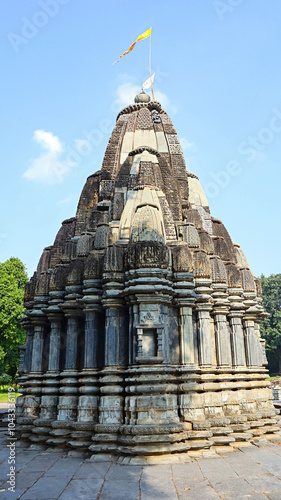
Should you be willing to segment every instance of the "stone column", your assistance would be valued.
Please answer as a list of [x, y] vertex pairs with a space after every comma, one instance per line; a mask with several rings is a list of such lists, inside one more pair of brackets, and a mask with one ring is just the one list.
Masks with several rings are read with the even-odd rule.
[[200, 308], [197, 305], [198, 317], [198, 329], [199, 351], [199, 362], [200, 366], [205, 367], [212, 367], [212, 338], [211, 331], [210, 314], [211, 306], [204, 305], [202, 304]]
[[57, 416], [57, 410], [59, 386], [60, 362], [61, 338], [63, 318], [63, 315], [58, 307], [49, 307], [47, 313], [50, 324], [49, 358], [48, 361], [48, 370], [45, 375], [43, 393], [41, 401], [41, 405], [40, 418], [50, 421], [56, 420]]
[[185, 365], [189, 365], [194, 366], [195, 359], [193, 333], [192, 312], [192, 308], [187, 306], [182, 306], [184, 307], [180, 307], [180, 329], [181, 339], [180, 343], [181, 357], [181, 363]]
[[[254, 287], [254, 283], [251, 283], [251, 287], [248, 284], [248, 290], [247, 291], [244, 290], [244, 306], [246, 310], [243, 317], [243, 321], [245, 340], [245, 346], [246, 352], [247, 364], [250, 368], [255, 367], [261, 367], [262, 365], [260, 342], [259, 332], [255, 328], [255, 323], [256, 319], [260, 316], [260, 308]], [[245, 269], [245, 276], [247, 276], [246, 272], [250, 273], [251, 272]], [[253, 290], [249, 290], [251, 288], [252, 286]]]
[[60, 359], [60, 350], [61, 334], [62, 314], [58, 315], [49, 317], [51, 323], [50, 338], [49, 354], [48, 367], [48, 371], [54, 371], [58, 372], [60, 367], [59, 365]]
[[241, 315], [238, 313], [235, 314], [233, 313], [230, 318], [231, 332], [231, 339], [233, 359], [233, 363], [234, 367], [245, 367], [246, 365], [245, 347], [243, 329]]
[[229, 301], [230, 303], [229, 318], [231, 330], [230, 334], [231, 338], [232, 358], [234, 367], [237, 368], [246, 366], [246, 362], [245, 347], [243, 327], [242, 322], [242, 318], [244, 310], [243, 301], [243, 288], [229, 288]]
[[25, 356], [25, 369], [26, 373], [29, 373], [31, 370], [32, 353], [33, 347], [33, 341], [34, 331], [32, 326], [30, 325], [27, 331], [27, 338]]
[[207, 278], [195, 279], [195, 290], [197, 297], [197, 302], [196, 307], [198, 322], [198, 344], [199, 363], [202, 368], [207, 368], [212, 367], [213, 361], [213, 352], [214, 348], [211, 330], [210, 311], [212, 310], [211, 297], [211, 280], [207, 279]]
[[33, 326], [26, 314], [21, 321], [22, 325], [26, 331], [26, 340], [24, 358], [21, 371], [19, 366], [20, 380], [19, 378], [20, 391], [22, 395], [17, 398], [16, 403], [16, 417], [17, 419], [22, 416], [24, 409], [24, 405], [26, 397], [29, 391], [29, 385], [31, 366], [32, 355], [33, 335], [34, 333]]
[[175, 302], [179, 307], [179, 316], [180, 338], [180, 354], [181, 364], [191, 367], [195, 367], [195, 357], [194, 334], [192, 315], [192, 309], [194, 306], [196, 295], [194, 291], [194, 277], [193, 273], [183, 272], [175, 272], [174, 277], [175, 281], [174, 286], [176, 293]]
[[232, 362], [230, 340], [230, 333], [227, 325], [226, 314], [217, 314], [214, 316], [215, 320], [216, 343], [217, 351], [217, 361], [219, 366], [229, 367], [232, 366]]
[[40, 412], [39, 417], [35, 423], [36, 427], [33, 431], [37, 436], [38, 444], [40, 441], [42, 448], [50, 438], [49, 433], [51, 429], [52, 423], [57, 417], [58, 394], [59, 386], [59, 368], [60, 346], [61, 323], [63, 319], [61, 311], [51, 306], [45, 310], [50, 323], [49, 345], [47, 365], [48, 369], [44, 374], [42, 381], [42, 394], [40, 406]]
[[[68, 284], [65, 288], [65, 293], [64, 302], [59, 304], [59, 308], [62, 310], [67, 320], [66, 328], [65, 343], [65, 363], [63, 371], [60, 374], [61, 378], [60, 385], [60, 394], [59, 399], [57, 420], [52, 423], [53, 431], [50, 433], [55, 437], [49, 438], [48, 443], [62, 446], [68, 445], [73, 427], [73, 423], [77, 418], [78, 392], [78, 338], [80, 331], [81, 308], [79, 301], [81, 298], [81, 285], [76, 284]], [[80, 276], [75, 276], [75, 280], [79, 282]]]
[[261, 356], [260, 343], [258, 336], [256, 333], [255, 326], [254, 317], [245, 314], [244, 318], [245, 340], [246, 351], [247, 357], [247, 363], [249, 367], [260, 367], [262, 364]]
[[94, 428], [98, 421], [99, 393], [98, 366], [103, 365], [103, 358], [100, 354], [102, 346], [98, 339], [99, 329], [101, 326], [102, 313], [101, 302], [101, 293], [102, 279], [84, 279], [83, 286], [83, 292], [84, 296], [81, 300], [84, 306], [85, 322], [85, 340], [83, 370], [80, 373], [79, 383], [81, 384], [79, 388], [78, 409], [77, 422], [73, 423], [74, 432], [72, 432], [70, 444], [74, 450], [70, 453], [76, 455], [80, 451], [86, 451], [92, 443], [91, 438], [94, 433]]
[[122, 385], [117, 384], [124, 379], [120, 376], [124, 367], [120, 364], [119, 350], [120, 332], [121, 334], [120, 323], [120, 310], [124, 305], [121, 300], [108, 299], [102, 303], [106, 307], [105, 328], [105, 367], [102, 381], [105, 385], [101, 386], [101, 394], [99, 422], [103, 424], [110, 423], [117, 423], [119, 424], [123, 422], [123, 406], [124, 402], [123, 389]]
[[42, 360], [44, 340], [44, 324], [38, 324], [34, 326], [34, 334], [33, 343], [32, 354], [31, 371], [34, 372], [41, 372], [42, 370]]
[[85, 341], [84, 364], [84, 368], [97, 368], [98, 364], [98, 310], [85, 310]]
[[119, 346], [120, 324], [120, 309], [114, 304], [106, 309], [105, 324], [105, 366], [119, 366]]
[[47, 319], [45, 315], [42, 311], [36, 309], [32, 311], [31, 317], [34, 328], [34, 332], [32, 350], [31, 368], [29, 384], [27, 396], [26, 396], [24, 405], [25, 409], [23, 415], [28, 417], [26, 421], [31, 417], [33, 421], [30, 430], [31, 432], [29, 438], [31, 442], [31, 447], [34, 449], [45, 449], [45, 440], [41, 438], [40, 415], [40, 407], [42, 396], [42, 390], [44, 374], [43, 371], [43, 357], [47, 355], [44, 349], [44, 338], [47, 326]]
[[230, 330], [228, 324], [226, 315], [227, 315], [229, 308], [229, 304], [227, 290], [227, 284], [223, 283], [213, 283], [213, 289], [214, 291], [212, 295], [214, 302], [213, 312], [215, 324], [216, 347], [217, 355], [217, 363], [219, 367], [232, 367], [232, 360], [230, 338]]
[[76, 312], [72, 315], [67, 315], [68, 319], [67, 319], [66, 342], [65, 367], [67, 371], [77, 370], [78, 343], [79, 325], [78, 323], [79, 319], [76, 315]]

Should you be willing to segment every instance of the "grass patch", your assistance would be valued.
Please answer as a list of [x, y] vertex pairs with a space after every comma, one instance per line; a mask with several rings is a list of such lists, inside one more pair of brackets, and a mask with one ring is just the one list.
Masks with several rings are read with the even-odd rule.
[[[8, 393], [9, 392], [4, 391], [0, 391], [0, 403], [7, 403], [9, 402]], [[13, 394], [14, 398], [16, 399], [20, 394], [21, 396], [21, 393], [15, 392], [9, 394]]]

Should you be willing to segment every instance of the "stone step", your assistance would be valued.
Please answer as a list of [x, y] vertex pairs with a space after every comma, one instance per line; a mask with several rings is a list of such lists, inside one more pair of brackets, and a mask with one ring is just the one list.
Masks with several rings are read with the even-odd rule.
[[51, 429], [50, 427], [35, 427], [33, 428], [32, 429], [32, 433], [35, 434], [42, 434], [47, 433], [48, 435]]
[[91, 445], [89, 446], [89, 450], [95, 453], [98, 453], [103, 452], [108, 453], [116, 451], [116, 449], [117, 449], [115, 445], [101, 444], [97, 445]]
[[214, 446], [219, 445], [226, 445], [231, 443], [235, 441], [235, 440], [236, 439], [231, 436], [213, 436], [211, 439], [212, 443], [213, 441]]
[[188, 441], [189, 445], [190, 445], [190, 449], [194, 450], [196, 449], [211, 448], [209, 447], [213, 445], [213, 442], [212, 437], [211, 439], [205, 440], [200, 439], [196, 440], [192, 440]]
[[235, 441], [242, 441], [251, 439], [253, 436], [253, 434], [252, 433], [242, 432], [240, 433], [233, 433], [232, 436], [233, 437], [235, 438]]
[[86, 441], [68, 441], [67, 443], [70, 447], [75, 448], [83, 448], [88, 449], [89, 447], [92, 443], [89, 439], [89, 441], [84, 440]]
[[249, 421], [250, 428], [255, 428], [262, 427], [263, 425], [263, 424], [262, 420], [251, 420], [253, 421]]
[[46, 444], [51, 445], [57, 446], [61, 446], [66, 444], [67, 440], [62, 438], [49, 438], [48, 440], [47, 438]]
[[262, 428], [255, 429], [253, 428], [251, 429], [250, 430], [251, 434], [253, 434], [253, 436], [260, 436], [264, 434], [265, 434], [265, 430]]
[[87, 438], [91, 439], [92, 433], [87, 431], [76, 431], [71, 433], [71, 437], [74, 439]]
[[247, 417], [247, 421], [257, 421], [263, 418], [263, 417], [262, 413], [248, 413], [244, 415]]
[[264, 426], [263, 429], [265, 433], [271, 433], [278, 432], [280, 431], [280, 427], [279, 426], [275, 426], [274, 425], [270, 426]]
[[190, 439], [196, 439], [212, 437], [213, 434], [211, 430], [205, 430], [203, 431], [191, 431], [187, 432], [187, 438]]
[[32, 434], [29, 438], [30, 441], [34, 443], [46, 442], [49, 438], [49, 436], [47, 435], [41, 435], [39, 436], [33, 435]]
[[232, 447], [236, 449], [242, 448], [253, 447], [255, 446], [252, 444], [253, 440], [250, 441], [235, 441], [234, 443], [230, 443], [230, 447]]
[[71, 434], [71, 430], [69, 429], [55, 429], [51, 431], [50, 430], [50, 435], [55, 436], [70, 436]]
[[226, 435], [233, 433], [233, 429], [230, 427], [211, 427], [211, 429], [210, 429], [213, 435], [213, 436]]
[[231, 427], [234, 433], [235, 432], [243, 432], [248, 430], [249, 428], [250, 430], [250, 425], [248, 423], [245, 423], [241, 424], [237, 424], [231, 425]]
[[[129, 455], [137, 455], [135, 454], [148, 455], [152, 454], [154, 455], [168, 453], [178, 452], [182, 452], [186, 451], [190, 449], [190, 445], [188, 441], [185, 443], [179, 443], [168, 445], [147, 446], [121, 447], [117, 448], [119, 452]], [[89, 449], [93, 451], [93, 447], [91, 445]]]
[[264, 425], [274, 425], [278, 423], [277, 419], [272, 418], [266, 419], [268, 418], [262, 420], [262, 421]]
[[174, 443], [188, 439], [187, 438], [187, 433], [176, 433], [178, 434], [164, 435], [166, 434], [146, 435], [124, 435], [118, 436], [118, 442], [125, 445], [133, 444], [146, 443]]

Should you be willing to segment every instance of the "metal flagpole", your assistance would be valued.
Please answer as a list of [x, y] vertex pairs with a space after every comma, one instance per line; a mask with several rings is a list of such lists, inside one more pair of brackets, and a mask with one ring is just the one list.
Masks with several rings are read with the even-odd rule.
[[152, 98], [153, 102], [155, 100], [154, 93], [152, 78], [151, 65], [151, 33], [149, 39], [150, 37], [149, 50], [149, 66], [150, 76], [151, 84], [152, 94]]

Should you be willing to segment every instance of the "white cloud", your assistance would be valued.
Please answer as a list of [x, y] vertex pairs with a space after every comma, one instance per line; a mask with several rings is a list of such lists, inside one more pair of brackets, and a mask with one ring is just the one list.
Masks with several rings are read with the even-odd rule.
[[115, 93], [114, 106], [114, 110], [119, 110], [134, 102], [134, 98], [141, 90], [140, 86], [136, 85], [131, 82], [127, 82], [119, 85]]
[[154, 93], [155, 97], [155, 100], [159, 101], [161, 104], [163, 108], [167, 108], [170, 104], [170, 102], [168, 96], [159, 90], [156, 90]]
[[58, 136], [54, 136], [51, 132], [47, 132], [43, 130], [37, 129], [39, 130], [35, 130], [34, 134], [33, 139], [37, 142], [44, 148], [49, 151], [53, 153], [58, 153], [63, 151], [63, 148]]
[[74, 201], [77, 200], [77, 195], [69, 195], [69, 196], [65, 198], [58, 201], [57, 204], [57, 205], [61, 205], [69, 203]]
[[179, 139], [183, 150], [185, 150], [190, 149], [194, 147], [194, 143], [188, 141], [185, 137], [182, 137]]
[[64, 161], [60, 158], [64, 151], [64, 147], [58, 136], [53, 135], [53, 133], [42, 130], [37, 130], [34, 132], [33, 139], [47, 152], [43, 152], [38, 158], [32, 158], [30, 167], [23, 173], [23, 177], [30, 180], [35, 180], [51, 184], [62, 182], [69, 172], [72, 166], [70, 162]]

